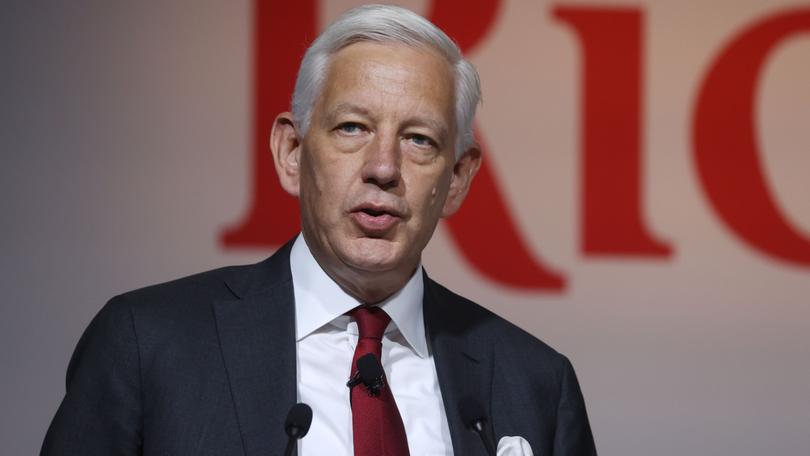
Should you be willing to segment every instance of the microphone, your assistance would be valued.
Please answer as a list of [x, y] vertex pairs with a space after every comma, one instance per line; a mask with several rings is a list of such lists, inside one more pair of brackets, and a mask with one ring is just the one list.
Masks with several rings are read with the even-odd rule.
[[306, 435], [310, 427], [312, 419], [312, 409], [306, 403], [297, 403], [291, 407], [285, 421], [285, 431], [288, 436], [288, 440], [284, 455], [287, 456], [292, 456], [297, 449], [297, 441]]
[[482, 405], [474, 398], [470, 396], [466, 396], [459, 401], [459, 410], [464, 424], [479, 435], [486, 449], [488, 455], [492, 456], [496, 456], [496, 451], [494, 443], [487, 426], [487, 415]]
[[357, 371], [346, 384], [350, 389], [361, 383], [365, 386], [369, 395], [378, 397], [385, 384], [384, 379], [384, 371], [379, 361], [371, 352], [358, 358], [357, 363]]

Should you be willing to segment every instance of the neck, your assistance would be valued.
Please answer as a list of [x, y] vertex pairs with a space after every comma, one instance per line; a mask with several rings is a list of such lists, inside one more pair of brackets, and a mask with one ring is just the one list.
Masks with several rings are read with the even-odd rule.
[[403, 279], [398, 278], [396, 279], [381, 277], [377, 275], [362, 274], [355, 277], [347, 277], [344, 275], [334, 275], [327, 270], [327, 274], [347, 293], [365, 304], [378, 304], [396, 293], [403, 288], [412, 275], [409, 275]]
[[397, 271], [360, 271], [347, 267], [329, 268], [316, 257], [317, 261], [328, 275], [347, 293], [365, 304], [378, 304], [396, 293], [403, 288], [413, 275], [417, 266], [410, 268], [408, 273]]
[[348, 294], [364, 304], [378, 304], [396, 293], [404, 287], [414, 274], [419, 264], [418, 258], [415, 264], [407, 267], [389, 270], [371, 271], [354, 268], [336, 258], [323, 255], [316, 249], [309, 249], [316, 261], [326, 274]]

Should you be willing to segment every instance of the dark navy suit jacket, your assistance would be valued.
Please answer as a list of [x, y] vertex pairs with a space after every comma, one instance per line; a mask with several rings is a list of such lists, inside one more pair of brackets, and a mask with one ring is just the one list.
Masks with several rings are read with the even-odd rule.
[[[294, 294], [289, 266], [289, 244], [268, 259], [255, 265], [223, 268], [123, 294], [107, 303], [82, 335], [67, 370], [67, 392], [43, 442], [42, 455], [236, 455], [255, 456], [282, 455], [286, 442], [284, 420], [289, 407], [297, 401]], [[435, 361], [455, 455], [486, 455], [479, 437], [464, 427], [457, 404], [464, 395], [478, 398], [488, 413], [496, 441], [506, 435], [526, 437], [536, 456], [587, 456], [596, 454], [582, 396], [573, 368], [566, 358], [519, 328], [425, 277], [424, 312], [429, 342]]]

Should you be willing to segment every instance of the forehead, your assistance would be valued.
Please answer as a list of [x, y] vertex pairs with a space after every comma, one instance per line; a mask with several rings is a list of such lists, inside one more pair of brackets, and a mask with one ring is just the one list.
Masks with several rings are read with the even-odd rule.
[[454, 111], [454, 74], [449, 63], [436, 51], [399, 44], [368, 42], [358, 42], [344, 48], [331, 56], [319, 102], [325, 110], [348, 103], [362, 104], [371, 109], [385, 108], [410, 109], [419, 108], [436, 111], [452, 116]]

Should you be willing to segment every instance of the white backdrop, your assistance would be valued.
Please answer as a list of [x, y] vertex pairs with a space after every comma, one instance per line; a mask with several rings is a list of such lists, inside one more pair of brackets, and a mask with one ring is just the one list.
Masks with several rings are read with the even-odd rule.
[[[467, 264], [441, 225], [423, 258], [430, 273], [450, 287], [507, 317], [571, 357], [581, 380], [600, 454], [622, 456], [807, 454], [810, 449], [810, 267], [775, 260], [742, 243], [715, 214], [699, 182], [692, 151], [692, 123], [698, 89], [711, 62], [729, 40], [747, 26], [799, 3], [777, 1], [645, 1], [628, 2], [594, 1], [586, 4], [633, 6], [644, 12], [643, 211], [651, 232], [674, 248], [672, 257], [660, 259], [585, 256], [580, 245], [580, 48], [573, 31], [550, 13], [565, 1], [506, 1], [493, 31], [470, 57], [481, 72], [485, 101], [478, 120], [491, 151], [488, 159], [523, 234], [533, 251], [568, 277], [564, 293], [516, 291], [483, 278]], [[271, 253], [267, 250], [226, 250], [219, 241], [220, 232], [241, 220], [249, 205], [252, 19], [250, 3], [173, 1], [119, 3], [90, 0], [39, 5], [11, 1], [0, 16], [0, 49], [2, 53], [0, 125], [0, 226], [2, 230], [0, 334], [0, 437], [6, 454], [35, 454], [64, 391], [64, 371], [80, 332], [108, 298], [123, 291], [221, 265], [254, 261]], [[810, 240], [810, 33], [787, 38], [769, 55], [755, 103], [762, 164], [775, 199], [790, 222]], [[326, 23], [354, 2], [321, 2], [320, 21]], [[402, 3], [425, 12], [427, 0]]]

